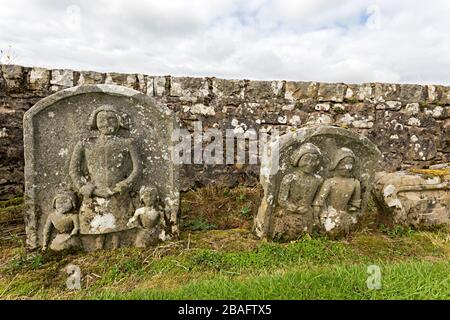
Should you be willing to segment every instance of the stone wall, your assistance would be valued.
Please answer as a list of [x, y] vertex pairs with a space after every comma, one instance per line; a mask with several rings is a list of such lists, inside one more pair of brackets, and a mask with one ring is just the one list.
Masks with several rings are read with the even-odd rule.
[[[23, 193], [23, 165], [22, 118], [25, 111], [42, 98], [62, 89], [83, 84], [116, 84], [133, 88], [154, 97], [158, 103], [164, 104], [174, 111], [181, 120], [182, 126], [192, 132], [196, 122], [202, 121], [203, 130], [209, 128], [244, 130], [250, 129], [271, 131], [275, 128], [282, 132], [292, 127], [300, 127], [307, 124], [320, 123], [345, 127], [365, 135], [379, 147], [384, 157], [385, 171], [393, 171], [410, 167], [425, 168], [433, 164], [450, 161], [450, 87], [435, 85], [423, 85], [371, 83], [356, 84], [278, 81], [227, 80], [215, 78], [199, 78], [92, 72], [88, 71], [52, 70], [11, 65], [0, 65], [0, 200]], [[238, 183], [254, 184], [258, 181], [259, 165], [212, 165], [194, 164], [184, 166], [181, 173], [182, 191], [195, 186], [218, 182], [234, 185]]]

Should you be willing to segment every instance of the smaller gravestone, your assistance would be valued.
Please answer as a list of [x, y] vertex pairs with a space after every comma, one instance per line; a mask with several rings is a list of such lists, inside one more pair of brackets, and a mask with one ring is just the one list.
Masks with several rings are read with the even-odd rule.
[[365, 212], [374, 179], [375, 170], [381, 156], [376, 146], [365, 137], [342, 128], [326, 126], [303, 128], [294, 132], [290, 132], [282, 136], [270, 146], [272, 154], [269, 161], [261, 165], [261, 180], [264, 190], [264, 196], [254, 223], [254, 231], [260, 237], [265, 237], [285, 241], [295, 239], [306, 233], [311, 233], [315, 230], [326, 233], [334, 237], [347, 234]]
[[393, 173], [379, 172], [377, 176], [376, 186], [374, 190], [374, 195], [380, 210], [380, 218], [381, 222], [388, 225], [397, 224], [413, 227], [418, 229], [439, 226], [445, 226], [450, 229], [450, 164], [434, 165], [427, 169], [419, 169], [408, 171], [401, 171]]
[[80, 248], [88, 251], [134, 245], [141, 247], [153, 244], [160, 240], [170, 239], [178, 235], [178, 224], [177, 217], [179, 202], [178, 166], [172, 159], [172, 132], [179, 127], [172, 112], [166, 107], [157, 106], [152, 98], [131, 89], [112, 85], [90, 85], [71, 88], [54, 94], [40, 101], [24, 115], [25, 173], [26, 201], [27, 207], [26, 220], [27, 242], [29, 247], [57, 250]]

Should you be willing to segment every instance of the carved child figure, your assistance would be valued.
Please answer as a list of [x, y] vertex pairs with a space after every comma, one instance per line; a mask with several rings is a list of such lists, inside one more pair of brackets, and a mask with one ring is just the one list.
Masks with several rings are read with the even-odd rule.
[[43, 243], [42, 250], [46, 251], [49, 244], [52, 231], [52, 227], [54, 227], [58, 233], [55, 238], [51, 241], [50, 248], [51, 250], [58, 251], [80, 246], [80, 241], [78, 237], [79, 229], [79, 223], [78, 214], [74, 210], [76, 209], [75, 202], [75, 195], [71, 192], [64, 192], [56, 195], [53, 200], [52, 203], [54, 210], [47, 217], [43, 232]]
[[353, 169], [356, 158], [353, 152], [347, 148], [340, 148], [336, 153], [329, 170], [334, 173], [334, 177], [326, 179], [321, 188], [314, 202], [315, 211], [320, 213], [320, 217], [321, 223], [327, 232], [332, 235], [337, 234], [343, 231], [346, 235], [348, 233], [352, 224], [356, 223], [356, 215], [361, 206], [361, 190], [360, 181], [353, 177]]
[[282, 179], [278, 196], [278, 203], [281, 208], [275, 215], [274, 234], [274, 238], [284, 239], [285, 240], [294, 239], [304, 233], [310, 233], [316, 220], [312, 206], [317, 191], [323, 181], [322, 177], [317, 174], [321, 159], [321, 152], [316, 146], [310, 143], [306, 143], [293, 153], [291, 157], [291, 165], [297, 169], [292, 173], [286, 174]]
[[[136, 247], [145, 247], [157, 241], [158, 235], [161, 229], [163, 234], [165, 229], [159, 227], [165, 223], [164, 212], [158, 205], [158, 193], [156, 188], [152, 187], [142, 187], [140, 191], [140, 200], [143, 207], [137, 209], [132, 218], [129, 219], [127, 226], [131, 228], [135, 227], [138, 228], [135, 244]], [[164, 238], [164, 234], [160, 235]]]

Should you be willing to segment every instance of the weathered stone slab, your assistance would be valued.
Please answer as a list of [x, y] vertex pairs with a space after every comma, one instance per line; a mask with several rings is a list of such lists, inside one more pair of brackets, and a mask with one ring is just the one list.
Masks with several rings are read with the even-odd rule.
[[442, 225], [447, 225], [450, 229], [450, 165], [444, 166], [440, 165], [437, 169], [404, 171], [391, 173], [381, 172], [377, 173], [376, 187], [374, 190], [374, 194], [380, 209], [381, 217], [381, 221], [387, 224], [399, 224], [418, 228]]
[[324, 232], [334, 237], [348, 233], [365, 211], [372, 186], [376, 168], [381, 156], [376, 146], [365, 137], [342, 128], [326, 126], [307, 127], [283, 135], [270, 146], [271, 156], [268, 161], [263, 161], [261, 165], [261, 183], [264, 189], [264, 196], [254, 223], [254, 230], [257, 236], [270, 238], [278, 240], [290, 240], [295, 239], [306, 233], [310, 233], [315, 229], [320, 232]]
[[79, 247], [89, 251], [98, 249], [132, 245], [141, 246], [176, 236], [178, 232], [177, 215], [179, 202], [178, 181], [178, 165], [172, 161], [172, 132], [179, 126], [173, 114], [168, 108], [156, 105], [153, 99], [132, 89], [113, 85], [86, 85], [63, 90], [38, 102], [24, 115], [25, 182], [27, 210], [26, 215], [27, 244], [30, 248], [47, 247], [57, 250]]

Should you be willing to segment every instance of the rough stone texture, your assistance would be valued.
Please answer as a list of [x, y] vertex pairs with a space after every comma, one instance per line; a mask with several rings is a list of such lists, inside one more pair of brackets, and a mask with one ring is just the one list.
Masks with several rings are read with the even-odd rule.
[[339, 102], [343, 102], [345, 93], [346, 93], [347, 85], [339, 83], [338, 84], [330, 83], [321, 83], [319, 84], [318, 95], [318, 101], [326, 101]]
[[74, 84], [74, 72], [71, 70], [52, 70], [52, 76], [50, 82], [52, 91], [56, 91], [67, 88], [72, 87]]
[[[381, 210], [380, 220], [387, 225], [398, 224], [420, 228], [441, 225], [446, 225], [450, 230], [450, 164], [446, 166], [440, 166], [434, 170], [423, 170], [423, 172], [414, 173], [406, 171], [401, 171], [393, 173], [379, 172], [376, 187], [374, 191], [375, 198]], [[438, 176], [436, 172], [443, 173]], [[429, 174], [434, 172], [434, 175]]]
[[[186, 78], [166, 76], [132, 74], [128, 75], [109, 73], [108, 81], [134, 88], [154, 98], [157, 104], [171, 109], [181, 121], [181, 126], [192, 133], [197, 122], [201, 121], [203, 129], [216, 128], [222, 132], [228, 129], [244, 130], [253, 129], [268, 132], [277, 130], [282, 133], [288, 130], [302, 127], [308, 123], [319, 123], [340, 126], [365, 136], [377, 145], [384, 157], [384, 170], [390, 172], [411, 167], [422, 168], [438, 163], [450, 162], [450, 87], [437, 85], [421, 86], [376, 83], [362, 84], [322, 84], [317, 82], [232, 80], [213, 78]], [[40, 68], [1, 65], [0, 71], [0, 198], [4, 199], [19, 194], [23, 187], [23, 149], [21, 120], [24, 112], [40, 99], [67, 86], [105, 83], [107, 74], [88, 71], [77, 72], [56, 70], [48, 70], [51, 76], [48, 85], [44, 85], [46, 72]], [[218, 165], [182, 165], [181, 174], [181, 190], [213, 182], [220, 182], [231, 186], [237, 183], [254, 184], [258, 181], [259, 165]], [[31, 74], [42, 87], [35, 91], [37, 83], [31, 84]]]
[[78, 85], [100, 84], [104, 83], [106, 75], [105, 75], [101, 73], [89, 71], [82, 71], [79, 76]]
[[[140, 87], [138, 80], [138, 78], [136, 74], [132, 74], [112, 73], [107, 73], [106, 75], [105, 84], [121, 85], [129, 88], [138, 90]], [[144, 81], [143, 78], [142, 81]]]
[[193, 101], [195, 101], [195, 98], [203, 98], [209, 95], [209, 86], [207, 78], [199, 78], [177, 77], [172, 77], [171, 80], [170, 92], [170, 96], [179, 97], [186, 100], [186, 98], [194, 98]]
[[303, 101], [307, 99], [315, 99], [317, 96], [318, 88], [319, 84], [315, 82], [299, 82], [287, 81], [285, 91], [285, 99], [292, 101]]
[[306, 233], [310, 233], [315, 229], [335, 237], [349, 233], [352, 228], [366, 212], [367, 201], [371, 191], [376, 170], [380, 166], [381, 153], [371, 141], [346, 129], [327, 126], [307, 127], [286, 134], [270, 144], [271, 155], [266, 160], [262, 162], [260, 181], [264, 190], [264, 195], [254, 223], [254, 230], [257, 236], [287, 241], [295, 239]]
[[358, 101], [368, 101], [374, 98], [374, 90], [373, 85], [369, 83], [364, 83], [366, 84], [361, 84], [359, 85], [355, 84], [351, 84], [347, 86], [347, 89], [345, 95], [345, 99], [351, 101], [355, 100]]
[[29, 74], [29, 88], [32, 90], [41, 90], [43, 91], [48, 89], [48, 87], [50, 80], [50, 71], [44, 68], [33, 68]]
[[[76, 246], [90, 250], [134, 244], [137, 235], [141, 235], [138, 242], [142, 245], [142, 234], [155, 233], [153, 228], [142, 231], [147, 226], [154, 226], [160, 211], [159, 207], [163, 208], [160, 238], [165, 238], [178, 235], [177, 217], [179, 193], [178, 166], [172, 160], [172, 133], [178, 126], [173, 114], [167, 107], [157, 106], [152, 98], [137, 91], [114, 85], [86, 85], [63, 90], [41, 100], [25, 113], [24, 119], [26, 214], [27, 245], [31, 248], [50, 246], [54, 251]], [[137, 226], [131, 223], [142, 220]], [[134, 212], [143, 204], [142, 210]], [[149, 190], [148, 196], [143, 190]], [[129, 219], [132, 226], [126, 224]]]
[[25, 81], [26, 75], [24, 68], [22, 66], [12, 65], [3, 65], [1, 66], [2, 76], [4, 80], [6, 90], [13, 93], [19, 91]]

